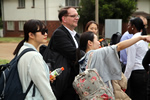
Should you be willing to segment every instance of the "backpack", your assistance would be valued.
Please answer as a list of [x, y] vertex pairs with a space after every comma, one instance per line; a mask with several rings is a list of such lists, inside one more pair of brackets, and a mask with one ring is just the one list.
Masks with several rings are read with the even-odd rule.
[[24, 100], [24, 99], [29, 91], [32, 85], [33, 85], [33, 81], [30, 82], [29, 86], [24, 94], [23, 91], [19, 76], [17, 66], [19, 60], [21, 56], [25, 54], [27, 52], [32, 51], [36, 51], [31, 48], [28, 48], [24, 50], [17, 56], [17, 54], [10, 62], [10, 63], [4, 65], [0, 65], [0, 95], [1, 93], [0, 98], [0, 100]]
[[113, 34], [110, 41], [110, 45], [113, 45], [119, 43], [122, 36], [121, 33], [117, 32]]
[[76, 76], [74, 81], [73, 82], [73, 86], [77, 94], [79, 95], [80, 99], [81, 100], [115, 100], [114, 98], [114, 94], [112, 92], [106, 85], [103, 81], [102, 79], [97, 72], [97, 70], [95, 69], [86, 69], [85, 71], [81, 73]]

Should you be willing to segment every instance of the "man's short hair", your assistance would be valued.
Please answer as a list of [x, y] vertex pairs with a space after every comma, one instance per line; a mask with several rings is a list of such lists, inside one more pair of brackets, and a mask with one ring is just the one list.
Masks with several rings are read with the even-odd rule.
[[76, 9], [76, 7], [68, 6], [66, 7], [65, 7], [59, 10], [59, 12], [58, 17], [60, 22], [62, 22], [62, 18], [63, 16], [67, 16], [68, 14], [68, 9], [72, 8]]

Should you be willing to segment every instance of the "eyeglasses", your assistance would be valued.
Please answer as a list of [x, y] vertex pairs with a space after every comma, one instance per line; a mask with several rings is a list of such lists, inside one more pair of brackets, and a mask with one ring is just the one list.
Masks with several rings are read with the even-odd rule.
[[42, 35], [45, 35], [46, 32], [48, 35], [48, 29], [41, 29], [43, 30], [38, 30], [35, 32], [41, 32]]
[[80, 18], [80, 15], [67, 15], [67, 16], [75, 18]]

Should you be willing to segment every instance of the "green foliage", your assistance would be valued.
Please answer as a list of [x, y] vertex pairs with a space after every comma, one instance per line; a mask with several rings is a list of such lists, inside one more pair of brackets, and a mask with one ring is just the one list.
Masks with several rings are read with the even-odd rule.
[[[105, 19], [121, 19], [124, 21], [122, 22], [127, 22], [129, 17], [136, 9], [136, 4], [135, 0], [99, 0], [99, 17], [100, 23], [104, 23]], [[80, 7], [78, 13], [79, 13], [81, 17], [79, 22], [83, 23], [84, 26], [86, 22], [87, 23], [90, 20], [95, 20], [95, 0], [81, 0], [80, 4], [81, 8]]]
[[[0, 37], [0, 43], [18, 43], [23, 40], [23, 37]], [[50, 38], [47, 38], [48, 41], [50, 41]]]
[[0, 43], [4, 42], [7, 43], [13, 42], [14, 43], [18, 43], [22, 40], [24, 39], [21, 37], [0, 37]]
[[9, 63], [10, 61], [9, 60], [1, 59], [0, 60], [0, 65], [3, 64]]
[[82, 22], [84, 24], [90, 20], [88, 19], [93, 20], [95, 19], [95, 7], [93, 3], [92, 4], [91, 0], [81, 0], [80, 4], [81, 8], [79, 8], [78, 12], [81, 17], [79, 20], [79, 22]]

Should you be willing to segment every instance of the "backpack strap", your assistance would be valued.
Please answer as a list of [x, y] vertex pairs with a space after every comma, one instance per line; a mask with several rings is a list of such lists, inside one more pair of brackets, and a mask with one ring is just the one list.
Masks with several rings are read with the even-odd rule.
[[88, 68], [91, 63], [93, 53], [92, 51], [89, 55], [89, 57], [86, 67], [87, 70]]
[[27, 94], [31, 88], [33, 84], [33, 83], [32, 79], [25, 93], [27, 96]]
[[[21, 57], [26, 53], [30, 51], [35, 51], [35, 50], [31, 48], [26, 48], [28, 49], [25, 49], [18, 55], [16, 61], [17, 59], [17, 63]], [[27, 94], [31, 88], [33, 84], [33, 83], [32, 79], [25, 93], [27, 96]], [[33, 92], [34, 90], [33, 95], [35, 94], [35, 89], [33, 87]]]
[[20, 58], [21, 57], [26, 53], [30, 51], [35, 51], [35, 50], [31, 48], [26, 48], [28, 49], [24, 49], [19, 55], [15, 55], [17, 56], [17, 62]]

